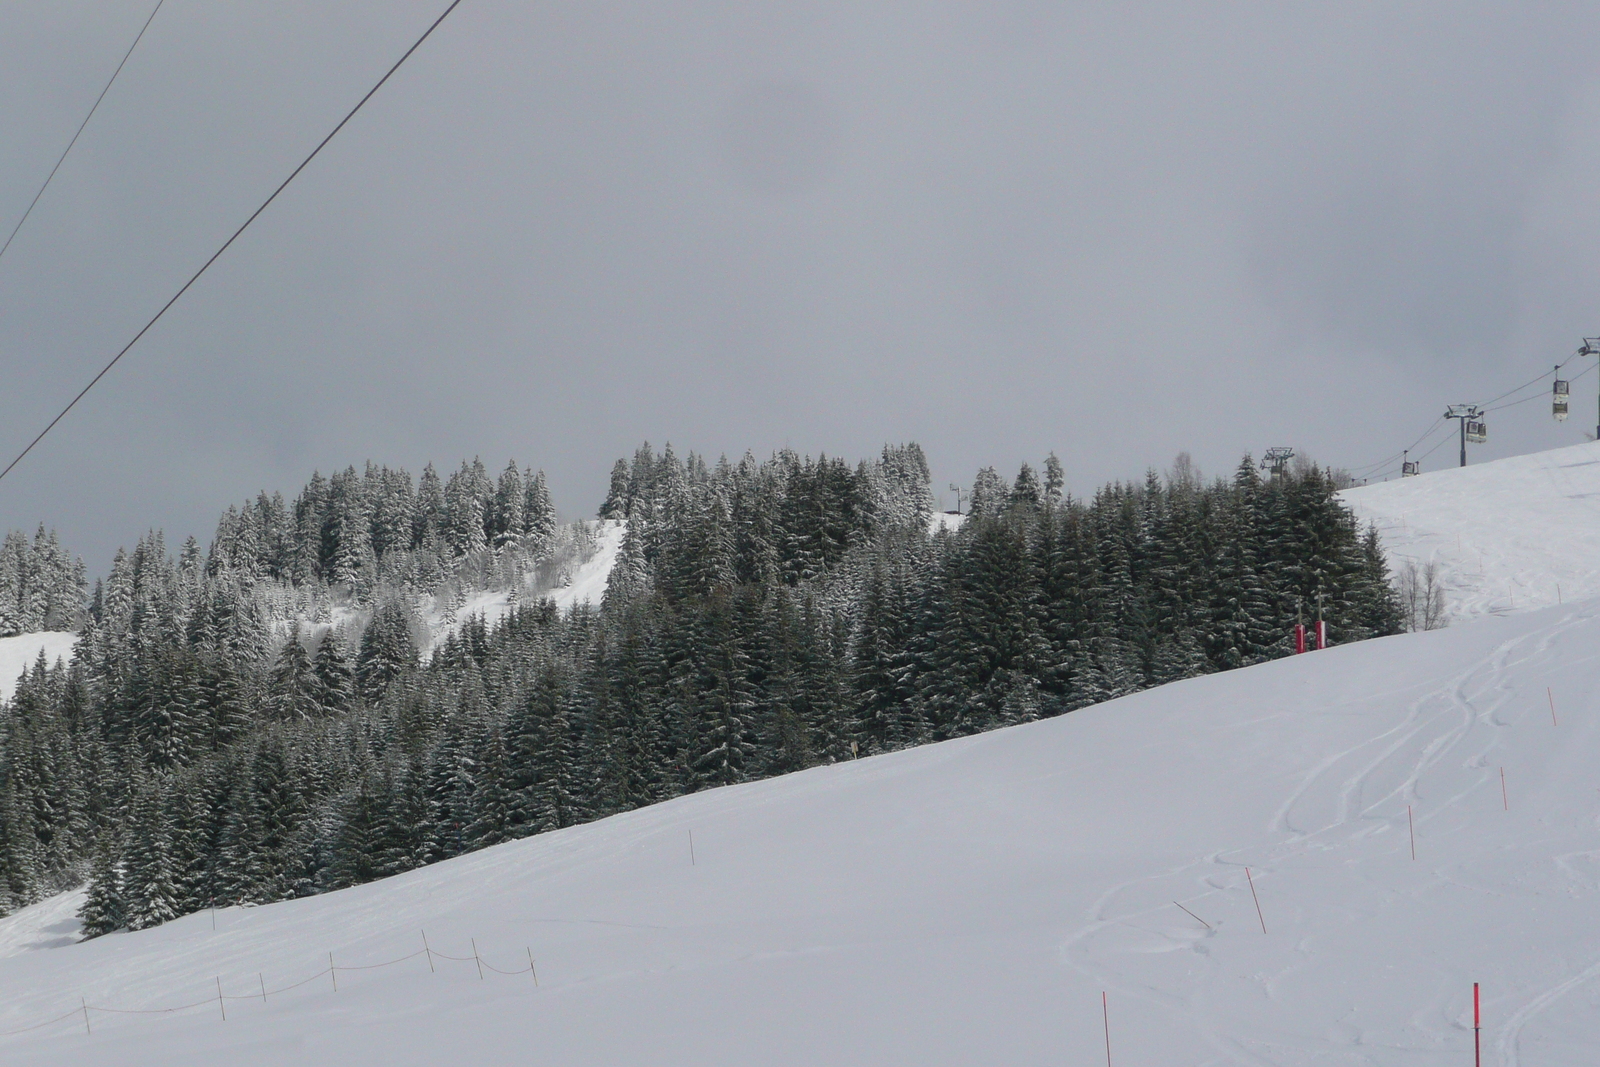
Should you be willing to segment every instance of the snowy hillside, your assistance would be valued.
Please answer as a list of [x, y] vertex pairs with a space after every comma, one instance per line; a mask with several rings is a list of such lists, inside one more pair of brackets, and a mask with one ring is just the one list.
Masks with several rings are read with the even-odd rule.
[[1600, 596], [1600, 444], [1589, 443], [1346, 490], [1341, 496], [1363, 523], [1376, 522], [1392, 566], [1397, 569], [1408, 560], [1437, 563], [1448, 616], [1453, 619], [1521, 611]]
[[70, 660], [78, 635], [65, 632], [36, 632], [0, 639], [0, 700], [8, 700], [15, 690], [17, 681], [24, 670], [33, 667], [41, 650], [52, 665], [59, 659]]
[[[559, 553], [547, 581], [532, 580], [519, 594], [521, 602], [528, 603], [536, 599], [550, 599], [564, 612], [580, 604], [589, 604], [598, 608], [626, 532], [625, 521], [598, 520], [572, 524], [558, 546]], [[491, 629], [513, 611], [515, 602], [508, 588], [476, 593], [449, 612], [436, 609], [425, 613], [424, 621], [428, 627], [431, 647], [435, 646], [469, 617], [482, 617]], [[570, 535], [582, 532], [579, 538]]]
[[[1569, 606], [1360, 644], [1177, 684], [1025, 727], [689, 797], [593, 824], [525, 840], [326, 897], [187, 917], [153, 930], [61, 947], [60, 903], [0, 924], [0, 945], [20, 948], [0, 963], [0, 1031], [54, 1022], [0, 1042], [7, 1064], [491, 1064], [1085, 1064], [1104, 1060], [1100, 993], [1107, 993], [1112, 1047], [1118, 1064], [1439, 1065], [1471, 1062], [1471, 982], [1484, 983], [1486, 1063], [1589, 1066], [1600, 1029], [1600, 781], [1600, 621], [1594, 604]], [[190, 1005], [169, 1015], [111, 1014]]]

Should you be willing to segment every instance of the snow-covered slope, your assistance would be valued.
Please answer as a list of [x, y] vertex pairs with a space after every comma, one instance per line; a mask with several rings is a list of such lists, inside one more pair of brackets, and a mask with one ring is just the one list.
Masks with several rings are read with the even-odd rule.
[[1363, 523], [1376, 522], [1393, 567], [1399, 568], [1407, 560], [1436, 563], [1445, 594], [1447, 615], [1453, 619], [1521, 611], [1600, 596], [1600, 443], [1589, 443], [1346, 490], [1341, 496]]
[[[582, 553], [572, 564], [557, 567], [553, 583], [532, 582], [522, 593], [523, 602], [543, 598], [552, 600], [563, 612], [583, 603], [599, 607], [626, 532], [626, 523], [618, 520], [598, 520], [574, 525], [583, 527]], [[513, 599], [508, 588], [478, 593], [447, 613], [437, 609], [424, 615], [431, 641], [429, 647], [436, 647], [467, 618], [482, 617], [492, 629], [513, 611]]]
[[48, 662], [53, 665], [59, 660], [70, 660], [78, 634], [67, 632], [36, 632], [0, 639], [0, 701], [9, 699], [15, 690], [17, 681], [23, 672], [34, 665], [40, 652], [44, 652]]
[[[545, 1064], [549, 1065], [1090, 1064], [1104, 1061], [1103, 991], [1116, 1064], [1437, 1065], [1471, 1063], [1471, 982], [1484, 983], [1486, 1063], [1590, 1067], [1600, 1045], [1600, 613], [1594, 603], [1466, 622], [1446, 630], [1372, 641], [1161, 688], [1037, 724], [697, 796], [486, 851], [351, 891], [270, 906], [191, 916], [154, 930], [0, 958], [0, 1031], [66, 1017], [0, 1043], [6, 1064]], [[110, 1011], [188, 1005], [169, 1015], [112, 1015]]]
[[602, 600], [610, 574], [616, 562], [626, 531], [626, 522], [614, 520], [602, 520], [596, 523], [594, 553], [573, 571], [567, 584], [551, 590], [547, 595], [564, 611], [585, 602], [598, 608]]

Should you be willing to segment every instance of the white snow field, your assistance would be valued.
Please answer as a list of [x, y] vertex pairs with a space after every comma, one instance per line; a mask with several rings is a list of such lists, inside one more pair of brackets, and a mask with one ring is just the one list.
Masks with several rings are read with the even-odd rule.
[[[550, 1065], [1090, 1065], [1106, 1062], [1104, 992], [1115, 1067], [1185, 1065], [1445, 1067], [1472, 1063], [1472, 982], [1483, 983], [1485, 1063], [1501, 1067], [1591, 1067], [1600, 1060], [1600, 599], [1464, 620], [1445, 630], [1370, 641], [1164, 687], [1039, 723], [695, 796], [492, 849], [352, 890], [293, 902], [190, 916], [153, 930], [68, 945], [72, 900], [56, 898], [0, 922], [0, 1032], [5, 1065], [534, 1064]], [[1590, 517], [1583, 497], [1525, 500], [1472, 468], [1508, 510], [1541, 508], [1552, 543], [1573, 545]], [[1498, 467], [1532, 499], [1550, 489], [1516, 465]], [[1444, 529], [1422, 501], [1406, 513], [1425, 529]]]
[[1445, 594], [1447, 615], [1452, 621], [1488, 613], [1504, 614], [1600, 596], [1600, 443], [1584, 444], [1345, 490], [1341, 496], [1363, 523], [1376, 522], [1393, 567], [1399, 568], [1409, 558], [1420, 565], [1435, 561]]
[[0, 701], [10, 699], [23, 672], [33, 667], [40, 652], [44, 652], [47, 660], [52, 666], [59, 660], [70, 660], [78, 635], [70, 632], [46, 632], [31, 633], [0, 639]]
[[[1094, 1064], [1105, 1058], [1100, 995], [1106, 991], [1116, 1064], [1441, 1065], [1471, 1062], [1471, 982], [1484, 983], [1486, 1063], [1592, 1066], [1600, 1049], [1600, 613], [1591, 602], [1358, 644], [1173, 685], [1027, 726], [691, 797], [493, 849], [353, 890], [289, 903], [190, 916], [156, 929], [0, 958], [0, 1031], [58, 1020], [0, 1043], [6, 1064], [777, 1064]], [[471, 939], [488, 964], [514, 972], [533, 950], [538, 975], [477, 974]], [[105, 1011], [196, 1005], [164, 1016]], [[25, 912], [7, 922], [37, 930], [50, 924]], [[422, 957], [424, 929], [431, 947], [467, 962]], [[0, 929], [0, 945], [41, 939]]]

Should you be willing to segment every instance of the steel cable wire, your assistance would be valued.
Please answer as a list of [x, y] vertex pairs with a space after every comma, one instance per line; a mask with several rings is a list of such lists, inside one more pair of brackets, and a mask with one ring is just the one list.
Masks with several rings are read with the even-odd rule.
[[165, 0], [157, 0], [156, 4], [81, 123], [40, 187], [0, 248], [0, 257], [3, 257], [25, 222], [62, 165], [141, 40]]
[[224, 253], [342, 129], [459, 4], [462, 0], [453, 0], [446, 9], [288, 176], [245, 221], [117, 353], [0, 473], [0, 480], [4, 479], [83, 398], [109, 372]]

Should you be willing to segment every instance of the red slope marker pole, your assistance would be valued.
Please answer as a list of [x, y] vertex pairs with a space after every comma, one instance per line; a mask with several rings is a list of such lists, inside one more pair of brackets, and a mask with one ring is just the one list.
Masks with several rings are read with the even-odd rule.
[[1553, 703], [1553, 695], [1549, 686], [1547, 689], [1547, 698], [1549, 702], [1552, 718], [1552, 722], [1553, 726], [1558, 726], [1555, 709]]
[[1416, 860], [1414, 826], [1414, 822], [1412, 812], [1412, 806], [1408, 804], [1408, 827], [1410, 834], [1411, 859]]
[[1507, 789], [1504, 768], [1500, 767], [1500, 776], [1502, 785], [1503, 801], [1503, 807], [1505, 811], [1509, 810]]
[[1259, 899], [1254, 888], [1250, 868], [1246, 867], [1247, 877], [1258, 914], [1258, 920], [1260, 921], [1263, 934], [1267, 933], [1261, 909], [1259, 903]]
[[1479, 983], [1474, 982], [1474, 1025], [1475, 1067], [1481, 1067], [1481, 1024]]
[[1102, 995], [1103, 1018], [1105, 1033], [1105, 1037], [1107, 1061], [1107, 1067], [1111, 1067], [1111, 1050], [1109, 1036], [1109, 1019], [1106, 993], [1103, 990]]

